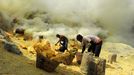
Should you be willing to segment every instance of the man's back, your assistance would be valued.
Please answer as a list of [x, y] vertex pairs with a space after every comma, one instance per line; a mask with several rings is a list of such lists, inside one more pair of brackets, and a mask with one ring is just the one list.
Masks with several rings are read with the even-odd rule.
[[98, 36], [94, 35], [88, 35], [83, 38], [85, 39], [89, 42], [92, 41], [94, 43], [100, 43], [98, 42], [102, 41]]
[[60, 36], [60, 41], [68, 40], [67, 37], [66, 37], [63, 35]]

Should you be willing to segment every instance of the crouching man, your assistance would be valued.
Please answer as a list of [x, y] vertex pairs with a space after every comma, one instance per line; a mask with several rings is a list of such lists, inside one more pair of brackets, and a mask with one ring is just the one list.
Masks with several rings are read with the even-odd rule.
[[68, 46], [68, 41], [67, 37], [66, 37], [63, 35], [61, 35], [57, 34], [56, 37], [60, 39], [59, 40], [55, 45], [57, 45], [59, 42], [60, 46], [59, 51], [61, 52], [65, 52], [63, 51], [67, 50]]

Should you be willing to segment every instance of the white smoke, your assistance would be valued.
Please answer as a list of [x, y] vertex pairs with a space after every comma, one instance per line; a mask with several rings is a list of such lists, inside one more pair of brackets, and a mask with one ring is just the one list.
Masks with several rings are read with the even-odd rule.
[[[9, 15], [23, 18], [23, 17], [26, 12], [37, 11], [44, 11], [48, 13], [46, 14], [40, 14], [36, 15], [34, 19], [30, 20], [25, 19], [24, 27], [28, 29], [29, 32], [33, 32], [36, 31], [36, 32], [40, 31], [47, 35], [48, 36], [52, 36], [56, 34], [57, 33], [65, 34], [67, 36], [74, 38], [77, 33], [81, 33], [85, 35], [88, 34], [95, 34], [99, 32], [105, 32], [105, 30], [109, 32], [110, 36], [108, 39], [108, 41], [119, 42], [125, 42], [129, 44], [133, 45], [134, 31], [133, 32], [134, 26], [134, 1], [132, 0], [1, 0], [0, 3], [0, 11], [4, 11], [8, 13]], [[43, 23], [45, 22], [43, 21], [47, 19], [43, 17], [47, 15], [49, 18], [50, 22], [48, 23]]]

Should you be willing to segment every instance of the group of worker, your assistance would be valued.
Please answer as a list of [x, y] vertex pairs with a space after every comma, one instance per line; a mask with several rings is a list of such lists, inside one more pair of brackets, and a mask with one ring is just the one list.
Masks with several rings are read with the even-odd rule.
[[[79, 41], [81, 44], [82, 50], [82, 54], [87, 48], [88, 50], [88, 52], [92, 52], [96, 57], [99, 57], [102, 45], [102, 39], [99, 37], [95, 35], [90, 35], [84, 36], [80, 34], [79, 33], [76, 37], [77, 41]], [[65, 52], [63, 51], [68, 50], [68, 38], [67, 37], [63, 35], [57, 34], [56, 37], [60, 39], [59, 40], [55, 45], [57, 45], [59, 43], [61, 45], [59, 49], [60, 52]]]

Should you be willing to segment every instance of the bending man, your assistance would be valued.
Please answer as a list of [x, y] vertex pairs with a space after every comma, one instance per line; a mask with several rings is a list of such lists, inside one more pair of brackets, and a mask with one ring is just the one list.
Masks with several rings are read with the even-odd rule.
[[99, 57], [102, 45], [102, 41], [98, 36], [92, 35], [88, 35], [83, 37], [81, 34], [78, 34], [76, 37], [76, 38], [80, 43], [81, 41], [82, 47], [82, 54], [84, 52], [86, 48], [88, 48], [88, 52], [92, 52], [91, 51], [95, 54], [95, 56]]

